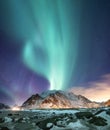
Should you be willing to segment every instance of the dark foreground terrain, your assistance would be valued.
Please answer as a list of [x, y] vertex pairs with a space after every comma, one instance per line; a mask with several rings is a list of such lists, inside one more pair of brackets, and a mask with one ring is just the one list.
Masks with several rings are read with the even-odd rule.
[[56, 109], [30, 110], [15, 111], [9, 110], [1, 110], [0, 113], [0, 130], [110, 130], [110, 108], [98, 108], [96, 109], [61, 109]]

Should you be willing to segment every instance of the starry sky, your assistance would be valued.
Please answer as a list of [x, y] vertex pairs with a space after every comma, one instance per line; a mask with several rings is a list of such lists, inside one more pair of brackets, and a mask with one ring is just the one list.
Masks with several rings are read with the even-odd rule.
[[8, 104], [20, 104], [33, 94], [42, 92], [48, 90], [70, 90], [79, 94], [85, 94], [85, 96], [94, 100], [105, 100], [110, 98], [108, 91], [110, 92], [110, 36], [110, 0], [1, 0], [0, 3], [0, 102]]

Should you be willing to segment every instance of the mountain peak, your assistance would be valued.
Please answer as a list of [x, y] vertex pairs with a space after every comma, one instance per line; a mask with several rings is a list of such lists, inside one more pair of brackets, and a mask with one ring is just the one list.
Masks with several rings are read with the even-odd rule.
[[85, 97], [81, 95], [75, 95], [75, 94], [71, 92], [67, 92], [60, 90], [47, 90], [49, 91], [42, 92], [40, 95], [38, 94], [33, 95], [23, 103], [22, 107], [25, 109], [30, 109], [45, 108], [84, 108], [99, 107], [100, 105], [101, 104], [97, 103], [91, 101]]

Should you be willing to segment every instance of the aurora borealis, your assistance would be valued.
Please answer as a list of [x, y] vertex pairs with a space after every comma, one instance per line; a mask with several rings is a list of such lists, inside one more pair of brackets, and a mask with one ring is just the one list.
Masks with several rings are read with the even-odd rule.
[[[70, 21], [68, 16], [70, 12], [70, 11], [69, 7], [66, 7], [66, 2], [68, 1], [50, 1], [40, 0], [36, 2], [35, 6], [36, 7], [32, 6], [34, 11], [33, 13], [35, 21], [38, 25], [39, 29], [37, 30], [36, 28], [35, 32], [36, 31], [32, 39], [27, 41], [26, 40], [26, 45], [24, 48], [23, 56], [24, 58], [24, 63], [31, 69], [37, 73], [41, 74], [42, 75], [48, 79], [50, 83], [50, 89], [62, 89], [68, 86], [69, 86], [69, 84], [72, 72], [73, 72], [76, 59], [78, 42], [78, 37], [77, 28], [76, 22], [78, 18]], [[75, 8], [75, 5], [73, 5], [73, 8]], [[72, 34], [73, 32], [74, 36], [73, 38]], [[71, 57], [73, 61], [71, 63]]]
[[[81, 87], [85, 89], [91, 88], [96, 89], [91, 84], [95, 82], [101, 84], [103, 80], [102, 76], [108, 75], [110, 72], [110, 20], [109, 11], [110, 13], [110, 4], [109, 0], [101, 1], [95, 0], [90, 1], [88, 0], [5, 0], [0, 2], [0, 102], [4, 102], [12, 104], [19, 103], [19, 104], [32, 94], [41, 92], [50, 89], [64, 90], [77, 88], [77, 89]], [[102, 90], [102, 84], [101, 87]]]

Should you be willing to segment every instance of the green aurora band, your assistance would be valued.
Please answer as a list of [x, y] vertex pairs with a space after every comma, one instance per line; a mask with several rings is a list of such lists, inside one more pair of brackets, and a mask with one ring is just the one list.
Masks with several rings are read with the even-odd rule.
[[70, 86], [70, 81], [75, 70], [77, 56], [78, 54], [78, 47], [79, 39], [78, 41], [79, 33], [81, 6], [81, 0], [80, 2], [76, 0], [30, 0], [24, 1], [26, 0], [20, 1], [10, 0], [10, 7], [12, 19], [13, 27], [11, 32], [15, 32], [11, 35], [15, 35], [15, 37], [23, 39], [25, 41], [22, 52], [22, 57], [24, 64], [36, 73], [41, 75], [45, 77], [50, 83], [50, 88], [51, 90], [56, 89], [56, 90], [61, 89], [65, 89]]

